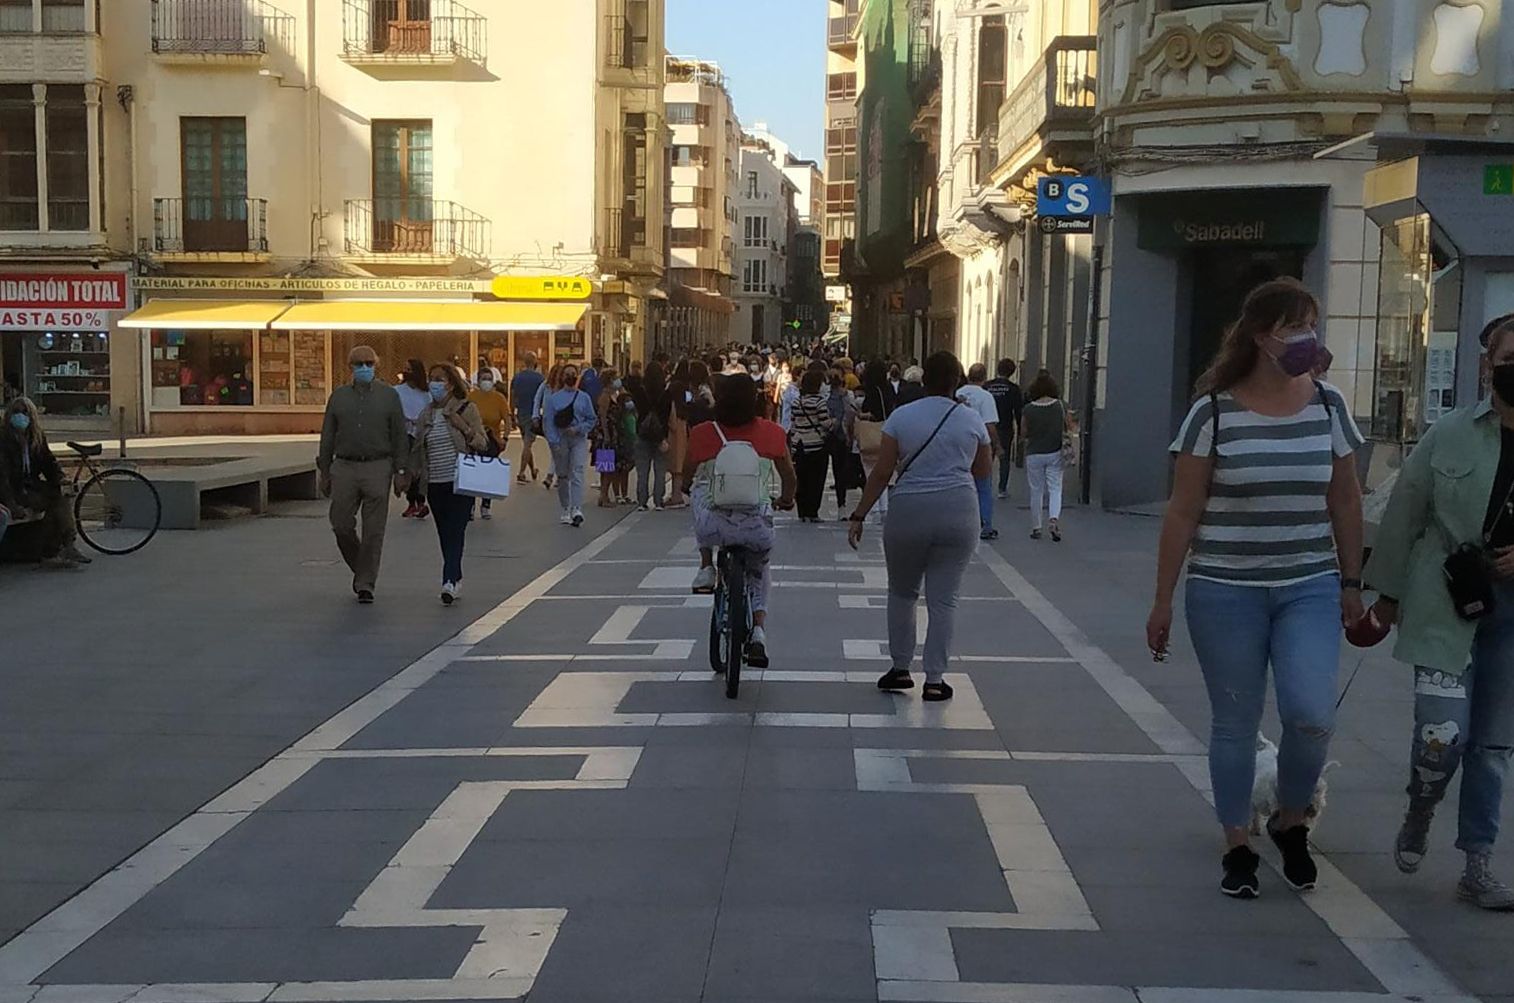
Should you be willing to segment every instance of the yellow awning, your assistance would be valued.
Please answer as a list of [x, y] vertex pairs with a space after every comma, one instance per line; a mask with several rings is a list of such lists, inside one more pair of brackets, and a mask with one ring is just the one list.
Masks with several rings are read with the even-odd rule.
[[131, 329], [189, 330], [263, 330], [290, 307], [289, 301], [280, 300], [241, 301], [234, 300], [154, 299], [121, 321], [119, 327]]
[[372, 331], [509, 331], [574, 330], [588, 309], [587, 304], [498, 302], [395, 301], [323, 301], [296, 304], [273, 323], [275, 330]]

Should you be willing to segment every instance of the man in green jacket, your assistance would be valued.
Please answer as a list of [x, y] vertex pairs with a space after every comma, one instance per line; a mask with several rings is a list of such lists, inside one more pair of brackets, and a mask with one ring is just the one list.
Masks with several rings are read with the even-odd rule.
[[[342, 557], [353, 573], [353, 589], [359, 603], [373, 603], [387, 521], [391, 488], [396, 497], [403, 493], [406, 477], [405, 462], [409, 450], [402, 404], [396, 389], [376, 379], [377, 354], [370, 346], [357, 346], [349, 354], [353, 382], [333, 390], [325, 412], [318, 459], [321, 493], [331, 499], [330, 520]], [[361, 536], [356, 522], [360, 509], [362, 516]]]

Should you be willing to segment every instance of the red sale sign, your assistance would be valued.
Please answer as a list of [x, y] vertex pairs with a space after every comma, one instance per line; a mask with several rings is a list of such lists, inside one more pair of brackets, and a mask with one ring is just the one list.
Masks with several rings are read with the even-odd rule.
[[0, 308], [71, 310], [125, 310], [127, 300], [127, 279], [124, 273], [89, 272], [85, 273], [0, 273]]

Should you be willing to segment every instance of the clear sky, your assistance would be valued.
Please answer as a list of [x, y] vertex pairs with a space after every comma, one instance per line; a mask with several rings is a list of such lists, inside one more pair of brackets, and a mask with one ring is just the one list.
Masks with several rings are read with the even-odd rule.
[[827, 8], [826, 0], [667, 0], [667, 45], [671, 54], [717, 61], [726, 74], [739, 118], [745, 128], [763, 121], [800, 156], [821, 161], [823, 149]]

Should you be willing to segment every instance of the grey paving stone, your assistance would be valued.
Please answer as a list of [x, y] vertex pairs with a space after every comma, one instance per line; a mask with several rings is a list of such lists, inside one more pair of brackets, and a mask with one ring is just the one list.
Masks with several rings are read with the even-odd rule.
[[[747, 750], [744, 744], [688, 747], [660, 745], [646, 747], [629, 784], [632, 789], [655, 787], [737, 789], [741, 785], [746, 766]], [[691, 729], [687, 731], [719, 729]]]
[[478, 841], [627, 839], [729, 839], [735, 827], [740, 792], [734, 789], [667, 789], [512, 792], [478, 835]]
[[379, 810], [434, 808], [461, 782], [495, 780], [572, 779], [582, 766], [583, 755], [563, 755], [536, 757], [445, 757], [390, 759], [324, 760], [261, 809], [267, 811], [304, 811], [348, 809]]
[[596, 905], [571, 908], [530, 994], [531, 1003], [625, 1003], [632, 1000], [664, 1003], [697, 1003], [702, 997], [716, 920], [715, 905], [689, 908], [669, 908], [653, 905]]
[[840, 682], [810, 683], [764, 682], [758, 704], [760, 711], [776, 713], [824, 713], [893, 714], [897, 712], [898, 698], [878, 690], [873, 686]]
[[49, 970], [41, 981], [47, 984], [152, 983], [174, 982], [339, 981], [379, 979], [451, 978], [478, 935], [475, 928], [427, 928], [421, 929], [142, 930], [110, 930], [100, 933]]
[[1217, 855], [1205, 869], [1210, 880], [1205, 886], [1189, 883], [1167, 886], [1095, 885], [1078, 875], [1085, 896], [1103, 931], [1113, 934], [1144, 932], [1155, 938], [1195, 935], [1278, 937], [1316, 937], [1322, 940], [1334, 940], [1334, 935], [1318, 916], [1269, 869], [1262, 872], [1263, 895], [1255, 902], [1237, 903], [1220, 894], [1218, 887], [1220, 871]]
[[246, 850], [263, 843], [278, 845], [302, 845], [332, 843], [345, 846], [363, 843], [404, 843], [430, 816], [431, 810], [418, 808], [406, 810], [370, 810], [258, 811], [245, 819], [215, 845], [236, 845]]
[[78, 887], [76, 882], [62, 881], [20, 880], [8, 878], [0, 881], [0, 926], [22, 930], [68, 899]]
[[[674, 682], [635, 682], [616, 708], [617, 713], [727, 713], [738, 707], [725, 696], [723, 682], [715, 679], [712, 672], [709, 685]], [[754, 692], [758, 689], [754, 683], [750, 688]], [[770, 684], [763, 684], [765, 691]], [[743, 698], [742, 704], [749, 703]]]
[[862, 908], [749, 908], [730, 906], [721, 909], [710, 960], [705, 999], [742, 997], [754, 1000], [805, 1000], [838, 998], [877, 999], [868, 911]]
[[856, 769], [852, 749], [767, 747], [752, 750], [748, 757], [744, 785], [746, 789], [765, 788], [784, 790], [822, 789], [856, 791]]
[[[956, 930], [951, 932], [959, 970], [964, 981], [1200, 988], [1231, 988], [1311, 991], [1382, 992], [1382, 987], [1339, 942], [1330, 937], [1194, 933], [1163, 936], [1143, 932], [1059, 933], [1024, 931]], [[1255, 903], [1231, 903], [1243, 908]]]
[[279, 931], [332, 929], [369, 885], [372, 879], [340, 881], [304, 874], [265, 873], [260, 877], [238, 875], [208, 879], [181, 873], [150, 893], [111, 924], [108, 931], [136, 932], [170, 930], [261, 929]]
[[[1057, 844], [1078, 883], [1086, 888], [1094, 886], [1143, 889], [1171, 889], [1214, 891], [1220, 881], [1222, 844], [1214, 833], [1177, 832], [1162, 846], [1128, 847], [1063, 838]], [[1263, 871], [1263, 880], [1274, 881], [1269, 873]]]
[[543, 908], [609, 905], [617, 906], [668, 907], [713, 906], [719, 902], [731, 845], [728, 837], [699, 839], [622, 839], [494, 840], [476, 843], [466, 851], [429, 902], [433, 908]]

